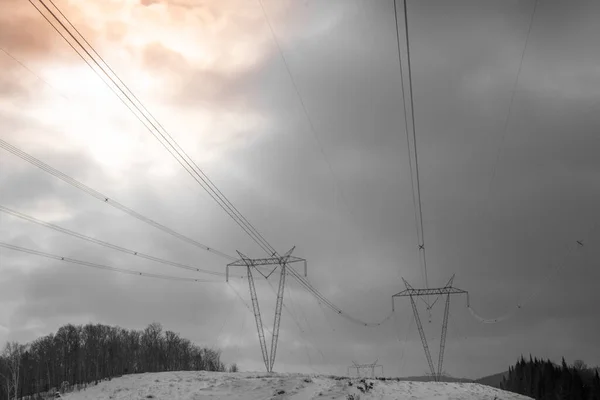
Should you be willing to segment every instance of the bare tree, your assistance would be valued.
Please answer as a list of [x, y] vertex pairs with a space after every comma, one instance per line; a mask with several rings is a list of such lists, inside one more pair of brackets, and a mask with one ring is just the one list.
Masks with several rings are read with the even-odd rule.
[[4, 386], [7, 392], [6, 397], [8, 400], [10, 397], [12, 386], [12, 382], [10, 378], [10, 373], [8, 367], [8, 363], [6, 359], [0, 354], [0, 386]]
[[12, 391], [14, 400], [18, 400], [18, 390], [20, 366], [22, 357], [24, 350], [24, 346], [19, 344], [18, 342], [8, 342], [5, 347], [3, 354], [4, 363], [6, 372], [2, 376], [6, 382], [7, 396], [9, 398]]
[[[221, 354], [219, 350], [197, 345], [171, 331], [163, 331], [160, 324], [154, 323], [142, 331], [130, 331], [117, 327], [112, 327], [99, 324], [90, 324], [83, 326], [64, 325], [54, 334], [50, 334], [34, 341], [25, 348], [12, 343], [3, 354], [0, 348], [0, 400], [13, 400], [15, 392], [20, 396], [34, 395], [60, 387], [61, 383], [67, 381], [72, 385], [92, 382], [129, 373], [186, 370], [203, 370], [224, 371], [225, 367], [220, 359]], [[10, 355], [21, 354], [16, 358]], [[18, 389], [14, 383], [18, 381]]]

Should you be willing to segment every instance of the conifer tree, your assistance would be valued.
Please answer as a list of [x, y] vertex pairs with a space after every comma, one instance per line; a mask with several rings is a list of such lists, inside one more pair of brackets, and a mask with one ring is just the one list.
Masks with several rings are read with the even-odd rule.
[[502, 389], [525, 395], [540, 400], [554, 400], [558, 399], [571, 400], [600, 400], [600, 377], [597, 371], [568, 365], [563, 358], [559, 366], [548, 360], [540, 360], [530, 356], [528, 362], [521, 356], [514, 366], [510, 366], [507, 374], [500, 384]]
[[592, 383], [592, 391], [591, 389], [592, 394], [591, 398], [594, 400], [600, 400], [600, 377], [597, 369]]

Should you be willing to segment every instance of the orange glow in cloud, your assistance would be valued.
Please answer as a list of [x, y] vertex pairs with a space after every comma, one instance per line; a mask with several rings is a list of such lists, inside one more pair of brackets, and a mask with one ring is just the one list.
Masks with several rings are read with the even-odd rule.
[[[272, 39], [259, 3], [236, 0], [202, 1], [137, 1], [93, 0], [87, 1], [57, 0], [56, 4], [132, 90], [195, 160], [201, 163], [215, 161], [245, 133], [263, 130], [264, 118], [255, 111], [222, 106], [219, 100], [224, 94], [223, 81], [235, 79], [262, 62], [272, 51]], [[59, 142], [58, 149], [85, 152], [115, 178], [137, 163], [154, 162], [150, 172], [164, 177], [180, 172], [178, 166], [99, 78], [54, 32], [47, 32], [48, 26], [33, 29], [41, 30], [58, 38], [44, 56], [37, 55], [36, 72], [71, 100], [66, 102], [51, 96], [34, 97], [26, 109], [12, 111], [21, 116], [35, 120], [47, 129], [20, 131], [17, 143], [37, 144], [38, 149]], [[194, 104], [192, 113], [169, 102], [169, 96], [183, 96]], [[186, 85], [195, 78], [201, 82], [204, 75], [206, 84], [201, 93], [195, 92]], [[279, 15], [285, 6], [279, 3], [269, 8], [269, 17]], [[39, 24], [47, 24], [31, 6], [28, 15]], [[39, 90], [32, 83], [30, 91]]]
[[[180, 55], [194, 68], [211, 69], [232, 73], [256, 64], [267, 54], [271, 45], [271, 37], [258, 1], [223, 0], [215, 1], [146, 1], [147, 6], [138, 1], [118, 1], [93, 0], [88, 2], [70, 1], [67, 5], [68, 9], [78, 9], [78, 20], [95, 28], [97, 42], [107, 43], [118, 42], [120, 49], [129, 49], [134, 53], [152, 44], [159, 44], [171, 51]], [[284, 8], [283, 3], [275, 3], [269, 10], [270, 17], [280, 15]], [[110, 47], [115, 48], [114, 43]]]

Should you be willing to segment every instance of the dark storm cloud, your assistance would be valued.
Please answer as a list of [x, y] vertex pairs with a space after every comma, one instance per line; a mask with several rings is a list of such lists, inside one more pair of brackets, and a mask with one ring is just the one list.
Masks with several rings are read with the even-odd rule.
[[[201, 315], [208, 323], [214, 314], [207, 311], [214, 306], [208, 306], [206, 302], [189, 302], [195, 296], [208, 298], [217, 296], [217, 290], [213, 284], [195, 284], [183, 285], [166, 281], [162, 282], [150, 279], [144, 280], [123, 275], [107, 273], [103, 271], [93, 272], [74, 266], [51, 262], [44, 262], [48, 267], [38, 274], [44, 279], [23, 282], [23, 294], [30, 300], [14, 314], [23, 318], [41, 318], [45, 315], [63, 316], [82, 315], [92, 312], [102, 320], [114, 320], [122, 323], [127, 320], [133, 320], [137, 324], [149, 323], [146, 316], [133, 316], [130, 311], [142, 306], [151, 307], [156, 314], [172, 315], [162, 323], [172, 325], [181, 320], [190, 321], [198, 320]], [[115, 287], [108, 299], [102, 287]], [[103, 305], [101, 311], [94, 305], [99, 303]], [[74, 294], [80, 301], [72, 302]], [[148, 288], [153, 293], [148, 296]], [[200, 291], [202, 296], [197, 295]]]
[[[535, 293], [513, 316], [500, 324], [481, 324], [471, 317], [462, 299], [453, 299], [446, 361], [451, 375], [474, 377], [504, 370], [522, 353], [542, 357], [583, 358], [592, 365], [600, 359], [593, 342], [598, 323], [594, 316], [597, 251], [592, 248], [599, 235], [589, 230], [599, 217], [595, 206], [600, 195], [596, 105], [594, 64], [595, 2], [540, 2], [525, 58], [506, 137], [500, 139], [532, 9], [532, 2], [469, 2], [448, 4], [441, 2], [409, 3], [418, 144], [430, 285], [441, 286], [456, 272], [455, 286], [471, 291], [472, 308], [487, 319], [504, 315]], [[279, 251], [298, 244], [296, 254], [309, 260], [309, 280], [345, 311], [369, 322], [379, 322], [391, 312], [391, 295], [402, 290], [402, 275], [416, 287], [423, 285], [418, 256], [391, 2], [380, 2], [346, 15], [321, 34], [307, 38], [282, 33], [279, 39], [317, 133], [315, 140], [275, 46], [263, 62], [232, 75], [225, 71], [189, 67], [184, 55], [155, 43], [139, 52], [146, 69], [175, 82], [165, 103], [189, 107], [205, 104], [247, 108], [268, 116], [269, 127], [244, 145], [232, 148], [218, 165], [207, 165], [206, 173]], [[220, 336], [244, 332], [244, 340], [226, 348], [225, 356], [261, 368], [253, 317], [224, 286], [199, 287], [157, 282], [18, 256], [2, 250], [2, 262], [47, 266], [28, 276], [9, 269], [12, 292], [4, 298], [27, 298], [16, 310], [10, 325], [11, 337], [30, 339], [34, 336], [25, 326], [39, 320], [58, 325], [76, 317], [140, 328], [155, 319], [193, 339]], [[294, 283], [290, 283], [283, 319], [279, 361], [291, 369], [303, 367], [343, 373], [351, 361], [370, 362], [379, 357], [389, 374], [421, 374], [427, 366], [407, 301], [396, 303], [396, 317], [378, 329], [361, 327], [323, 309]], [[49, 150], [43, 159], [101, 187], [127, 205], [231, 254], [238, 248], [252, 256], [264, 255], [204, 193], [184, 187], [190, 177], [180, 176], [171, 182], [135, 182], [145, 165], [135, 167], [121, 185], [114, 184], [91, 162]], [[175, 260], [218, 270], [225, 262], [182, 244], [92, 200], [77, 205], [67, 195], [73, 190], [55, 186], [37, 175], [17, 171], [0, 175], [4, 202], [47, 197], [61, 198], [79, 212], [61, 223], [79, 232]], [[3, 218], [3, 229], [20, 242], [27, 237], [30, 245], [112, 265], [185, 275], [184, 271], [169, 270], [28, 227]], [[442, 305], [437, 304], [431, 324], [422, 316], [433, 349], [437, 349]], [[259, 281], [259, 297], [270, 311], [275, 298], [265, 281]], [[583, 238], [590, 246], [567, 255], [568, 245]], [[552, 279], [544, 280], [557, 262], [566, 263]], [[240, 292], [248, 303], [247, 282], [241, 281]]]
[[[33, 321], [43, 321], [45, 317], [52, 316], [54, 321], [89, 320], [140, 328], [154, 320], [156, 315], [171, 315], [160, 319], [167, 329], [184, 328], [200, 339], [207, 340], [204, 334], [195, 332], [193, 324], [205, 325], [208, 329], [220, 320], [219, 305], [212, 304], [212, 299], [220, 298], [224, 308], [230, 304], [222, 297], [222, 283], [190, 284], [186, 287], [185, 283], [155, 280], [93, 269], [33, 256], [25, 258], [12, 251], [3, 251], [3, 268], [17, 267], [20, 262], [22, 269], [26, 264], [36, 267], [30, 272], [12, 273], [10, 280], [19, 298], [25, 300], [15, 310], [10, 325], [16, 328], [24, 326]], [[22, 236], [12, 239], [11, 243], [77, 259], [134, 270], [221, 281], [218, 277], [208, 275], [202, 276], [97, 247], [81, 241], [55, 234], [39, 228], [13, 223], [12, 228], [14, 232], [29, 232], [27, 237]], [[184, 262], [198, 263], [198, 256], [193, 260], [172, 253], [165, 256]], [[75, 219], [68, 223], [79, 226], [79, 230], [85, 232], [82, 221]], [[103, 238], [104, 234], [97, 229], [92, 229], [95, 237]], [[120, 230], [113, 220], [109, 231]], [[139, 308], [152, 310], [151, 315], [139, 312]], [[157, 253], [156, 249], [149, 249], [139, 246], [142, 251]], [[148, 248], [153, 248], [152, 243], [145, 243]], [[177, 247], [171, 247], [171, 251], [177, 252]], [[122, 245], [129, 244], [121, 240]], [[27, 260], [25, 265], [20, 260]]]
[[[493, 100], [503, 111], [493, 120], [473, 106], [489, 98], [480, 94], [475, 102], [472, 93], [466, 93], [461, 83], [448, 79], [499, 61], [493, 44], [499, 44], [497, 37], [471, 35], [480, 40], [480, 51], [474, 52], [467, 44], [460, 48], [459, 37], [438, 30], [436, 37], [426, 41], [426, 32], [437, 32], [416, 21], [413, 25], [419, 34], [415, 33], [415, 82], [418, 131], [423, 187], [426, 235], [430, 244], [430, 265], [443, 265], [443, 269], [462, 273], [462, 281], [480, 295], [489, 287], [506, 288], [509, 281], [523, 292], [544, 276], [546, 262], [557, 258], [558, 246], [573, 242], [577, 235], [588, 231], [597, 214], [594, 207], [599, 195], [596, 174], [599, 166], [594, 154], [596, 138], [593, 133], [598, 123], [591, 115], [583, 126], [576, 115], [578, 102], [564, 104], [560, 114], [544, 105], [548, 101], [542, 89], [517, 94], [512, 125], [503, 146], [491, 200], [486, 200], [488, 187], [510, 93], [506, 89], [503, 99]], [[331, 157], [346, 143], [361, 139], [361, 174], [367, 175], [371, 163], [368, 147], [383, 143], [396, 144], [379, 124], [391, 118], [380, 118], [364, 128], [370, 120], [360, 117], [373, 84], [361, 71], [361, 60], [383, 60], [378, 48], [357, 48], [352, 66], [337, 54], [327, 52], [327, 46], [315, 49], [321, 62], [310, 65], [290, 56], [292, 70], [297, 69], [296, 78], [323, 142], [329, 140]], [[389, 74], [385, 81], [389, 87], [377, 90], [378, 105], [373, 112], [383, 112], [391, 103], [401, 107], [397, 99], [398, 91], [391, 86], [394, 60], [388, 49]], [[445, 36], [453, 45], [442, 63], [425, 63], [428, 56], [441, 49], [437, 42]], [[498, 76], [509, 89], [513, 80], [521, 48], [513, 43], [511, 69]], [[358, 207], [357, 196], [350, 196], [357, 209], [364, 210], [383, 196], [383, 180]], [[519, 45], [523, 44], [527, 18], [519, 16], [520, 35], [505, 34], [506, 38]], [[405, 210], [410, 218], [410, 198], [397, 196], [395, 213]], [[400, 158], [406, 155], [398, 141], [397, 159], [387, 158], [387, 162], [401, 170]], [[506, 290], [493, 292], [499, 302], [514, 304]], [[565, 127], [574, 124], [580, 125], [573, 134], [579, 136], [579, 141], [565, 134]], [[439, 14], [459, 26], [460, 8], [450, 17], [443, 13]], [[546, 25], [553, 10], [549, 5], [538, 24]], [[557, 313], [565, 317], [575, 305], [563, 301], [564, 309]], [[336, 159], [332, 166], [344, 180], [344, 170]], [[353, 179], [364, 191], [368, 186], [354, 174]], [[565, 60], [557, 54], [550, 71]], [[532, 105], [536, 105], [535, 119], [527, 117]], [[379, 234], [391, 232], [378, 222]], [[533, 313], [534, 322], [549, 316]], [[536, 250], [545, 252], [552, 257], [539, 257]], [[482, 31], [490, 27], [476, 20]], [[406, 180], [397, 182], [409, 191]], [[546, 304], [547, 291], [541, 298], [542, 304]], [[317, 58], [305, 57], [309, 52], [304, 48], [304, 60]], [[567, 210], [579, 210], [577, 215], [570, 214]], [[583, 311], [586, 316], [591, 311], [584, 306]], [[286, 187], [283, 179], [277, 187]], [[577, 287], [569, 284], [568, 292]], [[386, 91], [391, 96], [385, 101]], [[290, 182], [297, 183], [294, 175]], [[525, 79], [521, 84], [528, 87]]]
[[[214, 345], [223, 316], [237, 300], [223, 295], [224, 285], [209, 287], [194, 285], [184, 289], [179, 283], [146, 281], [109, 272], [88, 270], [54, 261], [2, 250], [3, 277], [10, 278], [10, 283], [3, 280], [3, 286], [10, 285], [11, 290], [2, 290], [6, 306], [17, 302], [16, 308], [10, 305], [10, 333], [3, 332], [2, 339], [15, 339], [25, 342], [54, 330], [64, 323], [102, 322], [132, 328], [141, 328], [155, 320], [193, 340]], [[223, 271], [226, 261], [190, 248], [169, 237], [121, 214], [3, 151], [1, 178], [3, 204], [27, 212], [34, 211], [43, 215], [60, 203], [65, 212], [58, 224], [85, 234], [142, 251], [203, 268]], [[247, 252], [244, 237], [228, 219], [217, 225], [210, 222], [222, 210], [205, 199], [206, 195], [195, 188], [192, 192], [176, 184], [171, 193], [185, 192], [185, 196], [165, 196], [164, 190], [170, 183], [141, 182], [131, 179], [126, 184], [114, 185], [114, 180], [106, 176], [102, 167], [80, 153], [60, 152], [16, 140], [25, 128], [32, 129], [31, 121], [6, 113], [2, 122], [12, 130], [4, 138], [60, 170], [111, 196], [117, 197], [129, 206], [203, 242], [232, 253], [235, 247]], [[18, 245], [108, 265], [182, 276], [182, 271], [145, 263], [89, 245], [2, 215], [2, 239]], [[176, 74], [186, 64], [179, 58], [156, 60], [166, 55], [165, 49], [155, 46], [146, 51], [143, 61], [158, 72], [172, 68]], [[3, 33], [2, 39], [10, 40], [12, 54], [23, 55], [25, 50], [42, 53], [50, 48], [37, 42], [27, 43], [28, 36], [7, 38]], [[113, 21], [107, 34], [113, 40], [123, 36], [122, 27]], [[200, 80], [202, 71], [195, 71], [187, 66], [187, 76]], [[234, 90], [223, 75], [218, 85], [224, 85], [233, 96]], [[224, 90], [219, 89], [204, 93], [217, 97]], [[202, 77], [219, 77], [219, 71], [209, 72]], [[145, 172], [141, 164], [129, 173]], [[189, 225], [190, 211], [197, 223]], [[11, 85], [11, 96], [19, 88]], [[17, 271], [34, 267], [34, 272]]]

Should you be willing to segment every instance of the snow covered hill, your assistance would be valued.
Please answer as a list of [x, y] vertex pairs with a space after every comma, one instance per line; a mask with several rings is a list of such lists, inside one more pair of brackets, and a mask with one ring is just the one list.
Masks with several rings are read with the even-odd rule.
[[472, 383], [433, 383], [366, 380], [373, 383], [373, 388], [364, 394], [359, 388], [364, 388], [358, 379], [337, 379], [323, 376], [292, 374], [225, 373], [203, 372], [164, 372], [129, 375], [102, 382], [88, 389], [63, 395], [63, 398], [71, 400], [144, 400], [148, 399], [165, 400], [191, 400], [212, 399], [217, 400], [246, 399], [277, 400], [348, 399], [350, 395], [359, 395], [361, 400], [374, 399], [384, 400], [401, 399], [437, 399], [485, 400], [530, 399], [526, 397], [486, 386]]

